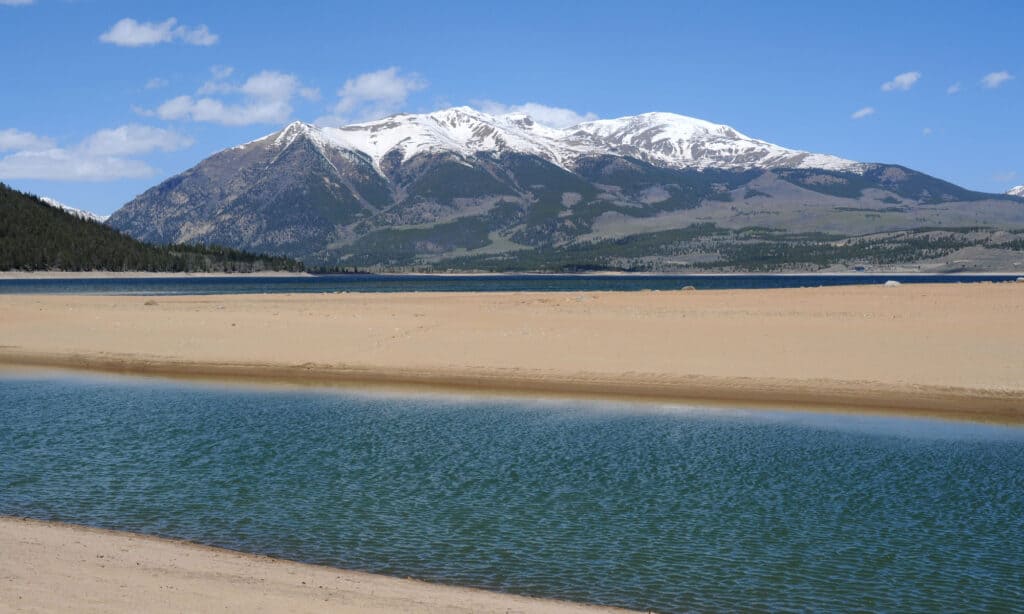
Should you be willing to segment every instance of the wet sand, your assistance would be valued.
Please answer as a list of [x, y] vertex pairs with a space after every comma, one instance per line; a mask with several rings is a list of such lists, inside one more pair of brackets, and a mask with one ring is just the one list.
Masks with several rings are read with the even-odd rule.
[[304, 564], [202, 546], [184, 542], [62, 524], [0, 517], [0, 611], [137, 613], [186, 612], [411, 612], [415, 613], [478, 612], [571, 613], [623, 611], [396, 578]]
[[455, 390], [780, 406], [929, 414], [961, 419], [1024, 423], [1024, 283], [978, 283], [756, 290], [593, 293], [455, 293], [246, 295], [157, 297], [41, 295], [0, 295], [0, 364], [85, 369], [123, 373], [310, 384], [413, 386]]

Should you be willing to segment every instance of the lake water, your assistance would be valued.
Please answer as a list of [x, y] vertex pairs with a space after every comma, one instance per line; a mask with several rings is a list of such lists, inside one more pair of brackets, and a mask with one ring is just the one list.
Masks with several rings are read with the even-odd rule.
[[732, 410], [572, 401], [532, 401], [291, 389], [243, 389], [153, 380], [37, 375], [0, 377], [0, 512], [161, 535], [303, 561], [517, 593], [661, 611], [807, 610], [814, 611], [1009, 611], [1024, 608], [1024, 428], [888, 417]]
[[677, 290], [688, 285], [701, 289], [736, 289], [781, 288], [876, 284], [891, 280], [907, 283], [965, 283], [1014, 281], [1015, 275], [672, 275], [481, 275], [477, 276], [381, 275], [340, 275], [266, 277], [252, 276], [218, 277], [25, 279], [0, 279], [0, 293], [67, 293], [152, 295], [203, 294], [374, 292], [482, 292], [505, 291], [610, 291]]

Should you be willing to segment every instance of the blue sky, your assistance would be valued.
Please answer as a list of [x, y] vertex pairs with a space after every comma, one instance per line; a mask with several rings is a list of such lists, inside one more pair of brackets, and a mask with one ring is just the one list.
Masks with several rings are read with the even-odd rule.
[[191, 166], [215, 151], [271, 133], [292, 119], [333, 123], [367, 119], [396, 111], [421, 112], [462, 104], [501, 110], [527, 104], [553, 124], [579, 117], [615, 117], [651, 111], [670, 111], [730, 125], [751, 136], [786, 146], [862, 160], [902, 164], [974, 189], [1001, 192], [1024, 181], [1024, 2], [683, 2], [362, 2], [131, 2], [88, 0], [0, 0], [0, 44], [5, 90], [0, 99], [0, 181], [106, 215], [152, 185]]

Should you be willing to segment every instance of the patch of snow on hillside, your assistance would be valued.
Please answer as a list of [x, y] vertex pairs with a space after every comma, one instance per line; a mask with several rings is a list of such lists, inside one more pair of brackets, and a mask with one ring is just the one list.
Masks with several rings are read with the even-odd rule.
[[40, 200], [52, 207], [57, 208], [82, 219], [103, 223], [107, 220], [109, 216], [103, 216], [87, 211], [68, 206], [54, 199], [47, 197], [40, 197]]

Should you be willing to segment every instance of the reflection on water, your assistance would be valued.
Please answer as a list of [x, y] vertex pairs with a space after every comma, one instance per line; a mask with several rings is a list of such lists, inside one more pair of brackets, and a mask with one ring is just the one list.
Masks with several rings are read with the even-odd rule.
[[300, 560], [450, 583], [660, 611], [757, 609], [933, 611], [1012, 610], [1024, 602], [1024, 429], [903, 418], [707, 410], [591, 403], [365, 395], [336, 392], [244, 390], [145, 381], [31, 376], [0, 379], [0, 513], [68, 521], [175, 537]]

